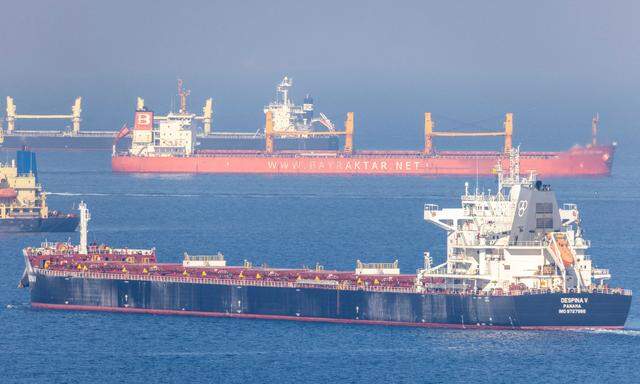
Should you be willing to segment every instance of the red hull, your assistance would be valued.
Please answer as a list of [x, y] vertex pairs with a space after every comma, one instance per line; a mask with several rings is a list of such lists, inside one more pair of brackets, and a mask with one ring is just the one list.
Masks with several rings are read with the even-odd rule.
[[[116, 172], [143, 173], [213, 173], [281, 174], [379, 175], [493, 175], [497, 162], [502, 161], [503, 167], [508, 168], [508, 158], [498, 152], [441, 152], [427, 157], [417, 152], [384, 152], [362, 151], [352, 155], [329, 153], [278, 152], [273, 154], [267, 154], [256, 152], [216, 152], [212, 151], [188, 157], [141, 157], [121, 155], [112, 157], [112, 170]], [[564, 152], [521, 152], [520, 157], [520, 166], [522, 174], [534, 171], [546, 177], [579, 176], [610, 176], [615, 146], [597, 146], [588, 148], [576, 147]]]

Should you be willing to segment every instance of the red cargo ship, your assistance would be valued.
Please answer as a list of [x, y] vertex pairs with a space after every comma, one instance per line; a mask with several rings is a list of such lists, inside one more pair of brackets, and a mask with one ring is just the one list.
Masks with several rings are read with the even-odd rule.
[[[353, 151], [354, 118], [352, 112], [348, 113], [343, 131], [309, 132], [274, 131], [272, 112], [266, 112], [265, 135], [265, 151], [196, 150], [195, 136], [189, 126], [190, 122], [178, 118], [165, 120], [160, 127], [153, 126], [153, 112], [139, 109], [136, 113], [131, 149], [125, 153], [114, 153], [112, 160], [112, 170], [118, 172], [151, 173], [234, 173], [257, 174], [321, 174], [344, 175], [489, 175], [494, 174], [497, 162], [508, 168], [508, 153], [512, 150], [513, 115], [507, 112], [504, 122], [504, 130], [493, 132], [450, 132], [434, 131], [430, 112], [425, 114], [425, 142], [423, 151]], [[610, 176], [615, 145], [597, 145], [595, 137], [598, 121], [596, 116], [592, 124], [593, 136], [592, 143], [584, 147], [578, 145], [564, 152], [520, 152], [520, 169], [527, 173], [531, 171], [549, 177], [584, 176]], [[463, 137], [504, 136], [504, 151], [436, 151], [433, 147], [433, 137]], [[274, 139], [284, 137], [319, 137], [328, 135], [345, 136], [343, 151], [278, 151], [274, 146]]]

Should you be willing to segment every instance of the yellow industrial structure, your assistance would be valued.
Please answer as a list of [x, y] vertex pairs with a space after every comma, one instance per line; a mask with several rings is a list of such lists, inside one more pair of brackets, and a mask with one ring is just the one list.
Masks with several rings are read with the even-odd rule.
[[424, 116], [425, 136], [424, 149], [423, 153], [428, 155], [433, 153], [433, 137], [490, 137], [503, 136], [505, 137], [504, 146], [504, 153], [506, 154], [510, 153], [512, 146], [513, 124], [513, 113], [506, 113], [504, 123], [503, 121], [504, 131], [476, 132], [443, 131], [434, 131], [434, 124], [430, 112], [426, 112]]
[[82, 97], [77, 97], [71, 108], [71, 114], [18, 114], [14, 99], [10, 96], [6, 96], [6, 118], [7, 126], [6, 133], [10, 134], [15, 131], [16, 120], [31, 119], [57, 119], [70, 120], [72, 124], [72, 133], [77, 135], [80, 131], [81, 113], [82, 112], [81, 105]]
[[345, 136], [345, 142], [343, 152], [349, 154], [353, 153], [354, 116], [354, 112], [348, 112], [344, 125], [344, 131], [275, 131], [273, 128], [273, 115], [271, 111], [266, 111], [265, 116], [265, 138], [266, 142], [265, 149], [266, 153], [273, 153], [274, 147], [274, 140], [276, 137], [297, 138], [319, 137], [326, 136]]

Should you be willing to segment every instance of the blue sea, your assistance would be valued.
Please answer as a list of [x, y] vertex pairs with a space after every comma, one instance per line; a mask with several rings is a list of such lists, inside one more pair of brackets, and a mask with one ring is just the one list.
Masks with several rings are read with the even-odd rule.
[[[77, 234], [2, 235], [0, 242], [0, 383], [165, 383], [362, 383], [432, 383], [640, 382], [640, 304], [635, 296], [625, 331], [470, 331], [276, 321], [31, 310], [28, 290], [16, 288], [24, 267], [20, 249], [47, 240], [77, 240]], [[90, 240], [128, 247], [156, 247], [161, 261], [179, 261], [184, 251], [203, 254], [221, 251], [233, 265], [250, 259], [253, 263], [295, 267], [320, 263], [327, 268], [354, 269], [356, 259], [373, 262], [399, 260], [402, 271], [411, 272], [421, 265], [423, 252], [428, 249], [438, 261], [444, 258], [444, 232], [422, 221], [423, 203], [457, 206], [466, 180], [482, 189], [495, 189], [495, 180], [488, 178], [352, 177], [299, 177], [216, 175], [137, 175], [111, 174], [109, 153], [73, 152], [67, 153], [39, 152], [40, 180], [49, 193], [50, 206], [67, 211], [83, 199], [91, 208]], [[612, 284], [640, 291], [640, 237], [637, 230], [640, 202], [640, 155], [623, 142], [616, 156], [612, 178], [550, 180], [561, 202], [577, 203], [581, 209], [587, 237], [592, 240], [591, 254], [597, 266], [609, 268], [614, 276]]]

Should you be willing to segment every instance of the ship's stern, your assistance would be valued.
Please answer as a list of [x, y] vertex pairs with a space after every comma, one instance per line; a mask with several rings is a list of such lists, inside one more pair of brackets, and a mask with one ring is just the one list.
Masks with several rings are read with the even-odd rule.
[[551, 328], [564, 329], [620, 329], [624, 327], [631, 305], [631, 292], [627, 290], [615, 290], [613, 291], [596, 291], [589, 293], [559, 293], [528, 295], [514, 296], [518, 327], [525, 329], [547, 329]]

